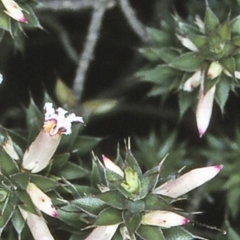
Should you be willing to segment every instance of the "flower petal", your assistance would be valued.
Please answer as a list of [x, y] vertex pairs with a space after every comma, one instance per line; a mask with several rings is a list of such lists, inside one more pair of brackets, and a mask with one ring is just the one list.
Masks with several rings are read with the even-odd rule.
[[193, 89], [194, 89], [198, 86], [200, 85], [201, 79], [201, 70], [199, 70], [195, 72], [191, 77], [186, 80], [183, 86], [183, 90], [186, 91], [191, 92], [189, 91], [193, 91]]
[[176, 179], [168, 181], [154, 190], [153, 193], [156, 194], [167, 196], [174, 198], [176, 198], [198, 187], [202, 185], [206, 182], [210, 180], [218, 174], [223, 167], [223, 165], [214, 165], [216, 166], [212, 166], [200, 168], [195, 169], [190, 171]]
[[149, 212], [144, 215], [143, 216], [142, 221], [141, 223], [145, 225], [150, 225], [157, 226], [165, 228], [171, 228], [171, 227], [183, 225], [188, 223], [189, 221], [187, 218], [175, 213], [168, 211], [164, 211], [159, 210], [155, 211]]

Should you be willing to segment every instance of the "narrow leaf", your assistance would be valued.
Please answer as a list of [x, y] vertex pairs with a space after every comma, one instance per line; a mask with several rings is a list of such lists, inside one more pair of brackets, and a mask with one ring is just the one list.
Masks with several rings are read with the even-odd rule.
[[136, 232], [139, 227], [141, 223], [142, 218], [142, 214], [141, 212], [133, 214], [128, 211], [124, 211], [123, 214], [123, 219], [126, 226], [131, 237], [135, 232]]
[[217, 17], [210, 8], [208, 5], [206, 11], [205, 15], [204, 24], [205, 33], [208, 35], [212, 34], [216, 31], [219, 24], [219, 19]]
[[[165, 238], [161, 229], [161, 228], [153, 226], [142, 225], [138, 228], [137, 232], [137, 236], [138, 234], [142, 239], [147, 240], [166, 240], [166, 238]], [[174, 239], [174, 240], [178, 240], [176, 239], [178, 238]]]

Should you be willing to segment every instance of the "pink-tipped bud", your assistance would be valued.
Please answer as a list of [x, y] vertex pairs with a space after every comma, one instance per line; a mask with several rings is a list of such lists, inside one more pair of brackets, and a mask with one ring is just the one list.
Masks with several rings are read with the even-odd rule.
[[212, 62], [208, 70], [207, 75], [207, 76], [209, 79], [213, 79], [219, 76], [221, 73], [223, 69], [221, 65], [217, 62]]
[[124, 177], [124, 173], [122, 169], [112, 161], [104, 155], [102, 155], [103, 162], [105, 167], [110, 170], [116, 173], [122, 177]]
[[198, 102], [196, 112], [196, 118], [199, 135], [201, 138], [206, 131], [209, 125], [212, 113], [212, 110], [214, 98], [216, 87], [216, 85], [212, 86], [204, 96], [204, 93], [203, 91], [200, 87], [200, 90]]
[[30, 196], [32, 201], [37, 208], [47, 214], [53, 217], [57, 217], [57, 212], [55, 208], [54, 208], [52, 203], [51, 198], [50, 198], [43, 192], [33, 183], [29, 183], [27, 187], [27, 191]]
[[169, 211], [165, 211], [157, 210], [155, 211], [149, 212], [143, 215], [141, 223], [145, 225], [150, 225], [157, 226], [165, 228], [171, 228], [171, 227], [183, 225], [188, 223], [189, 221], [187, 218], [175, 213]]
[[156, 194], [167, 196], [174, 198], [177, 198], [182, 195], [202, 185], [207, 182], [213, 178], [220, 172], [223, 167], [223, 165], [214, 165], [216, 166], [212, 166], [200, 168], [195, 169], [190, 171], [176, 179], [168, 181], [162, 185], [154, 189], [153, 193]]
[[15, 1], [11, 0], [1, 0], [3, 4], [6, 9], [4, 12], [12, 18], [22, 23], [27, 23], [27, 21], [23, 13], [21, 8]]

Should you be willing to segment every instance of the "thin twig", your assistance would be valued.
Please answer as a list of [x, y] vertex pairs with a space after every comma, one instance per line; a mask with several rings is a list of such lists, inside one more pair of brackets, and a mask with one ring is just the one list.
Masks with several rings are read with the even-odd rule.
[[107, 8], [107, 4], [105, 0], [99, 0], [97, 4], [94, 7], [88, 33], [85, 40], [84, 49], [80, 59], [74, 82], [73, 89], [76, 100], [81, 101], [84, 84], [86, 73], [88, 69], [91, 59], [92, 61], [94, 51], [99, 37], [99, 33], [103, 22], [104, 13]]
[[54, 31], [55, 31], [58, 36], [65, 52], [72, 61], [76, 64], [78, 64], [79, 58], [77, 51], [73, 48], [71, 41], [71, 40], [68, 33], [62, 24], [53, 17], [48, 15], [44, 14], [44, 16], [40, 18], [41, 23], [44, 23]]
[[39, 10], [43, 10], [62, 11], [76, 11], [83, 10], [87, 9], [92, 8], [96, 5], [96, 0], [49, 0], [41, 0], [39, 5], [37, 9]]
[[121, 9], [127, 20], [129, 24], [133, 30], [142, 40], [143, 41], [147, 41], [148, 39], [148, 37], [145, 28], [141, 22], [138, 19], [136, 15], [134, 10], [129, 3], [128, 0], [119, 0], [119, 2]]

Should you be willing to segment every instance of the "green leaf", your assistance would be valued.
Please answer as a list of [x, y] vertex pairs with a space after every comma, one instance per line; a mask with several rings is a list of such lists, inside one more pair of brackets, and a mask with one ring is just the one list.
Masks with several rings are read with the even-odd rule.
[[169, 66], [174, 68], [180, 70], [188, 72], [194, 72], [200, 69], [201, 69], [203, 63], [203, 59], [196, 54], [198, 53], [191, 52], [187, 52], [189, 53], [184, 53], [178, 57], [173, 60], [169, 65]]
[[29, 195], [26, 191], [16, 191], [16, 195], [17, 195], [21, 202], [19, 205], [19, 206], [25, 210], [37, 215], [39, 214], [38, 211], [32, 201]]
[[136, 75], [137, 77], [141, 77], [143, 80], [151, 82], [158, 84], [161, 84], [165, 82], [166, 81], [167, 83], [171, 83], [172, 79], [175, 78], [179, 71], [166, 65], [158, 65], [158, 66], [152, 69], [148, 70], [149, 69], [144, 69], [137, 72]]
[[20, 7], [28, 13], [24, 14], [24, 16], [25, 16], [28, 22], [28, 24], [24, 26], [26, 27], [29, 28], [41, 28], [42, 30], [42, 27], [40, 23], [31, 6], [27, 3], [23, 3], [19, 5], [22, 6]]
[[217, 32], [218, 32], [218, 36], [224, 41], [229, 41], [231, 38], [230, 26], [229, 19], [227, 19], [224, 23], [219, 26]]
[[77, 137], [71, 149], [73, 152], [77, 152], [79, 155], [83, 155], [90, 152], [102, 139], [103, 138], [94, 137], [84, 136], [81, 136]]
[[206, 239], [192, 234], [185, 229], [181, 227], [173, 227], [175, 228], [163, 229], [163, 233], [165, 237], [166, 240], [188, 240], [199, 239], [206, 240]]
[[225, 58], [220, 61], [220, 63], [234, 78], [235, 74], [234, 73], [236, 69], [235, 59], [232, 57], [227, 57], [229, 58]]
[[18, 166], [15, 160], [14, 160], [7, 154], [3, 148], [4, 147], [0, 147], [0, 170], [3, 175], [8, 176], [12, 174], [14, 174], [18, 172], [19, 170]]
[[142, 171], [137, 160], [136, 159], [133, 155], [130, 149], [126, 149], [126, 161], [125, 159], [127, 166], [129, 166], [133, 171], [137, 172], [138, 176], [140, 177], [142, 175]]
[[26, 190], [27, 186], [29, 182], [29, 173], [25, 172], [23, 173], [18, 173], [11, 175], [11, 179], [14, 183], [16, 186], [22, 190]]
[[109, 191], [102, 193], [97, 196], [100, 199], [112, 207], [119, 209], [123, 209], [125, 205], [125, 197], [117, 191]]
[[205, 13], [204, 26], [205, 32], [207, 35], [211, 35], [212, 34], [216, 31], [219, 25], [219, 19], [217, 17], [210, 8], [208, 5]]
[[15, 207], [12, 203], [8, 203], [4, 211], [2, 213], [1, 211], [0, 224], [0, 237], [2, 233], [7, 224], [11, 218], [14, 212], [15, 208]]
[[145, 204], [144, 201], [140, 200], [137, 201], [127, 200], [125, 202], [126, 209], [131, 213], [134, 214], [139, 212], [143, 212], [145, 208]]
[[149, 211], [162, 209], [170, 211], [174, 209], [170, 204], [169, 204], [162, 198], [161, 197], [154, 194], [150, 194], [144, 199], [145, 205], [145, 210], [147, 210]]
[[106, 208], [102, 211], [100, 213], [96, 218], [94, 225], [98, 226], [111, 225], [118, 224], [122, 222], [123, 221], [121, 215], [121, 211], [118, 210], [110, 207], [109, 207], [107, 208]]
[[182, 118], [184, 114], [187, 110], [190, 107], [194, 105], [195, 98], [196, 96], [195, 92], [191, 92], [181, 91], [178, 96], [179, 98], [179, 106], [180, 114], [180, 118]]
[[139, 227], [141, 223], [142, 217], [142, 213], [140, 212], [133, 214], [128, 211], [124, 211], [123, 214], [123, 219], [126, 226], [128, 230], [130, 236], [131, 236], [136, 232]]
[[31, 176], [31, 182], [36, 184], [43, 192], [47, 192], [52, 190], [56, 188], [58, 185], [59, 184], [55, 181], [51, 179], [40, 175], [34, 174], [32, 175]]
[[8, 195], [8, 190], [7, 192], [4, 188], [0, 188], [0, 203], [4, 202], [9, 194]]
[[231, 89], [231, 82], [232, 80], [225, 76], [221, 76], [221, 78], [217, 85], [216, 86], [215, 98], [223, 114], [224, 111], [224, 108], [229, 95], [229, 93]]
[[168, 46], [170, 45], [172, 41], [172, 37], [166, 32], [158, 29], [152, 28], [146, 28], [148, 35], [153, 43], [154, 45], [163, 47], [164, 46]]
[[2, 11], [0, 13], [0, 28], [11, 33], [11, 23], [10, 18], [7, 14]]
[[240, 36], [236, 36], [231, 39], [231, 43], [239, 47], [240, 47]]
[[105, 202], [98, 198], [94, 197], [85, 197], [77, 199], [76, 199], [71, 202], [70, 204], [76, 207], [77, 207], [83, 211], [90, 214], [95, 215], [99, 214], [100, 210], [101, 211], [107, 206]]
[[59, 172], [58, 171], [58, 175], [63, 177], [69, 180], [78, 179], [83, 177], [89, 174], [89, 171], [82, 167], [76, 164], [69, 162], [67, 162], [64, 166], [64, 168], [61, 168]]
[[200, 49], [204, 46], [207, 45], [208, 41], [207, 37], [200, 35], [192, 34], [188, 36], [187, 36], [196, 46], [199, 50]]
[[43, 115], [39, 110], [32, 98], [31, 97], [30, 103], [26, 111], [26, 118], [29, 135], [28, 134], [28, 139], [27, 141], [28, 145], [31, 144], [38, 134], [43, 125]]
[[64, 165], [68, 162], [70, 155], [70, 153], [63, 153], [65, 154], [61, 154], [53, 157], [52, 166], [51, 164], [51, 169], [53, 172], [57, 172], [61, 170], [60, 169], [64, 167]]
[[[137, 231], [137, 235], [139, 235], [142, 239], [147, 240], [166, 240], [161, 229], [161, 228], [153, 226], [141, 225], [140, 226]], [[178, 240], [180, 239], [176, 239], [174, 240]]]
[[230, 23], [231, 31], [233, 33], [235, 33], [239, 35], [240, 33], [240, 15], [238, 15], [238, 16], [232, 19]]
[[20, 240], [21, 238], [20, 236], [22, 232], [25, 225], [25, 222], [19, 209], [17, 208], [16, 208], [11, 218], [11, 221], [13, 226], [19, 237]]

